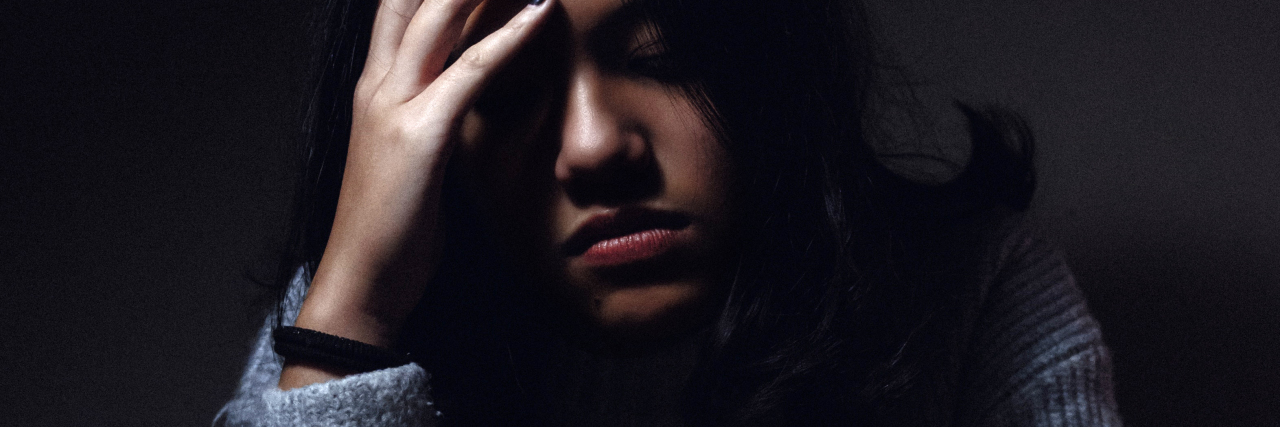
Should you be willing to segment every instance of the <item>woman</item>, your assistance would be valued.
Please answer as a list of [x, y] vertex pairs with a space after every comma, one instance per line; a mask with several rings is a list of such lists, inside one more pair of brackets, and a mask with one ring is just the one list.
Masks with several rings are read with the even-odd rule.
[[238, 425], [1119, 425], [1111, 395], [1108, 354], [1061, 259], [1016, 224], [1034, 189], [1029, 137], [1016, 119], [959, 106], [969, 119], [974, 148], [963, 171], [943, 184], [925, 185], [902, 179], [885, 166], [888, 83], [861, 6], [838, 0], [775, 1], [585, 0], [385, 0], [380, 3], [334, 0], [329, 6], [324, 63], [314, 100], [292, 252], [281, 265], [282, 308], [267, 323], [238, 393], [218, 420]]

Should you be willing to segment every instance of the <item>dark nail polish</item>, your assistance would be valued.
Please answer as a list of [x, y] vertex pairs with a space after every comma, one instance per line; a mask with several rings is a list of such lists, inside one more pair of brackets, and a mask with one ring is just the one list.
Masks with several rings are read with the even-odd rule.
[[535, 6], [543, 4], [546, 1], [544, 0], [529, 0], [529, 4]]

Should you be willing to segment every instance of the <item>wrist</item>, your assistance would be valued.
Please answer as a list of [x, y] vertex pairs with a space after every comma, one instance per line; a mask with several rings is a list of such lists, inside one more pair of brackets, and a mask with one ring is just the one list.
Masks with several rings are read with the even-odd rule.
[[404, 319], [386, 317], [386, 313], [379, 313], [377, 309], [366, 301], [361, 301], [357, 298], [332, 297], [321, 292], [306, 297], [294, 326], [313, 330], [385, 348], [394, 348]]
[[318, 269], [294, 325], [386, 348], [394, 348], [404, 323], [420, 298], [422, 285], [405, 280], [394, 280], [386, 274], [373, 273], [381, 269], [362, 267], [366, 264], [353, 262], [349, 257], [332, 256], [328, 250]]

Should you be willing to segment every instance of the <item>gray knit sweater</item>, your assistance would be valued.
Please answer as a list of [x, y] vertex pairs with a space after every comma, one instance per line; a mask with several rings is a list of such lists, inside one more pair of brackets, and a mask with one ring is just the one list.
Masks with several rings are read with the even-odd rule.
[[[1117, 426], [1121, 425], [1113, 395], [1110, 358], [1097, 324], [1087, 311], [1085, 300], [1060, 255], [1022, 229], [1001, 244], [971, 339], [974, 365], [967, 368], [973, 381], [966, 393], [961, 424], [976, 426]], [[272, 350], [270, 331], [276, 320], [270, 317], [260, 332], [235, 396], [216, 417], [214, 425], [241, 426], [432, 426], [439, 423], [429, 387], [430, 375], [415, 363], [281, 392], [276, 386], [283, 362]], [[284, 304], [287, 325], [295, 318], [306, 290], [297, 279]]]

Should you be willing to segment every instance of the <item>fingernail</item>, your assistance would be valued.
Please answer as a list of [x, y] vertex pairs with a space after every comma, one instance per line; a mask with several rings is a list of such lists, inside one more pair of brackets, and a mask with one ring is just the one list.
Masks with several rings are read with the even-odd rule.
[[529, 0], [529, 4], [532, 5], [537, 6], [542, 4], [546, 1], [544, 0]]

